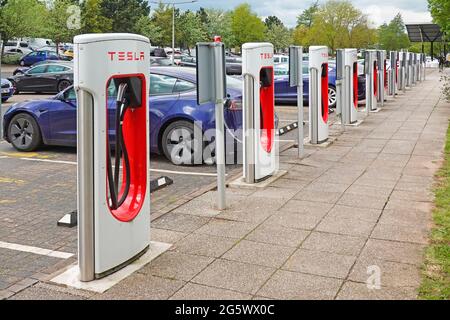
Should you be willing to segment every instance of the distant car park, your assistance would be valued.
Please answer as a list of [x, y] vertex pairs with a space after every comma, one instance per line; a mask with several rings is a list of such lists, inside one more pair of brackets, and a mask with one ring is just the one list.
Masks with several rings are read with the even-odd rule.
[[18, 94], [21, 92], [54, 93], [60, 92], [73, 84], [73, 64], [69, 62], [53, 62], [49, 63], [44, 63], [34, 66], [22, 74], [18, 74], [7, 79], [14, 85], [15, 93]]
[[30, 53], [26, 55], [20, 59], [19, 64], [22, 66], [30, 66], [38, 62], [49, 60], [70, 60], [69, 58], [58, 55], [55, 51], [45, 50], [38, 50], [40, 51], [35, 51]]

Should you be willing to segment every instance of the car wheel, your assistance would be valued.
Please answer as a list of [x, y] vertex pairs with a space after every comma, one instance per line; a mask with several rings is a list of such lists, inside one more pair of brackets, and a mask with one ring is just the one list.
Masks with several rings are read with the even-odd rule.
[[[162, 150], [166, 158], [176, 165], [191, 165], [198, 164], [195, 160], [197, 159], [196, 155], [201, 155], [203, 152], [203, 147], [199, 148], [198, 146], [202, 146], [202, 136], [198, 138], [194, 136], [194, 124], [190, 122], [182, 120], [170, 124], [164, 131], [161, 141]], [[199, 157], [197, 158], [201, 159], [203, 158]]]
[[329, 86], [328, 91], [328, 98], [329, 108], [334, 108], [336, 107], [337, 99], [337, 92], [335, 87], [333, 86]]
[[13, 117], [8, 127], [8, 138], [14, 148], [20, 151], [28, 152], [33, 151], [38, 148], [41, 143], [41, 134], [40, 129], [34, 118], [28, 114], [22, 113]]
[[71, 86], [71, 82], [67, 80], [61, 80], [58, 84], [57, 88], [59, 93], [60, 92], [61, 92], [66, 89], [70, 86]]

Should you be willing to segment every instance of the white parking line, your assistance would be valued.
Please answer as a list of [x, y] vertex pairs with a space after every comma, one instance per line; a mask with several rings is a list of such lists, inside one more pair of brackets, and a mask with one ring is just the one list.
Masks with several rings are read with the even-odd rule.
[[[178, 171], [159, 169], [150, 169], [150, 172], [160, 173], [173, 174], [179, 175], [194, 176], [216, 177], [218, 175], [214, 173], [191, 172]], [[46, 159], [26, 158], [19, 158], [20, 160], [29, 161], [41, 162], [48, 163], [62, 164], [77, 165], [77, 162], [68, 161], [50, 160]], [[5, 156], [5, 158], [11, 158], [6, 156]]]
[[63, 252], [50, 250], [36, 247], [28, 246], [17, 244], [4, 242], [0, 241], [0, 248], [12, 250], [17, 251], [26, 252], [39, 255], [57, 258], [64, 259], [68, 259], [74, 256], [74, 254], [70, 253]]
[[28, 161], [43, 162], [47, 163], [64, 164], [77, 165], [77, 162], [66, 161], [50, 160], [45, 159], [27, 158], [20, 158], [20, 160]]

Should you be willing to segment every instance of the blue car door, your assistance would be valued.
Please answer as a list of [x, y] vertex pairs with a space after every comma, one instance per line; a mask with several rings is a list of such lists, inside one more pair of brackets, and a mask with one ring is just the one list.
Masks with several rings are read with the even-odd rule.
[[49, 110], [50, 116], [50, 133], [52, 144], [67, 146], [76, 146], [77, 138], [77, 122], [76, 118], [77, 108], [77, 104], [75, 91], [72, 87], [58, 95], [59, 98], [55, 100], [55, 102]]
[[149, 118], [150, 116], [150, 145], [153, 152], [157, 152], [159, 129], [161, 126], [161, 120], [170, 115], [170, 111], [175, 104], [179, 99], [179, 93], [174, 91], [178, 79], [167, 75], [151, 74], [150, 79]]

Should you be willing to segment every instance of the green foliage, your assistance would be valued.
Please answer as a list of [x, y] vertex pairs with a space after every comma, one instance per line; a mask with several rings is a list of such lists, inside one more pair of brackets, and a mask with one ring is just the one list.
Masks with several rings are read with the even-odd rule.
[[72, 42], [73, 36], [80, 33], [80, 29], [69, 28], [68, 23], [70, 20], [72, 13], [68, 10], [69, 6], [73, 5], [72, 1], [68, 0], [53, 0], [50, 5], [47, 11], [43, 16], [45, 17], [44, 28], [43, 27], [45, 37], [53, 40], [57, 44], [64, 42]]
[[137, 33], [147, 37], [148, 38], [149, 38], [152, 45], [162, 45], [162, 35], [161, 28], [157, 25], [154, 22], [151, 18], [146, 16], [142, 16], [138, 21], [136, 25], [136, 29]]
[[9, 65], [18, 65], [20, 60], [22, 57], [22, 55], [20, 54], [6, 54], [8, 55], [4, 55], [1, 60], [2, 64]]
[[289, 47], [289, 46], [292, 42], [292, 35], [289, 29], [288, 29], [282, 24], [272, 24], [271, 28], [267, 28], [265, 41], [272, 43], [274, 46], [275, 52], [278, 52], [283, 51]]
[[264, 22], [267, 28], [270, 29], [275, 26], [284, 26], [283, 22], [276, 16], [268, 16], [265, 20]]
[[167, 46], [171, 45], [172, 41], [172, 30], [173, 10], [171, 6], [160, 3], [154, 10], [151, 19], [153, 26], [158, 26], [160, 33], [157, 39], [154, 40], [154, 44], [161, 46]]
[[236, 7], [232, 13], [231, 20], [231, 28], [233, 33], [235, 37], [235, 45], [240, 48], [244, 43], [249, 42], [254, 42], [263, 41], [265, 37], [265, 33], [266, 29], [265, 25], [259, 17], [251, 11], [251, 6], [247, 4], [243, 4]]
[[82, 6], [82, 33], [104, 33], [112, 31], [112, 20], [102, 15], [102, 3], [106, 0], [85, 0]]
[[303, 26], [309, 28], [312, 26], [313, 20], [315, 15], [319, 9], [319, 2], [318, 0], [314, 3], [308, 8], [301, 13], [297, 18], [297, 26]]
[[188, 48], [188, 49], [194, 47], [197, 42], [207, 41], [207, 34], [203, 27], [202, 23], [199, 16], [192, 12], [188, 10], [183, 13], [179, 18], [177, 22], [176, 27], [179, 32], [177, 40], [181, 47]]
[[[419, 294], [420, 299], [435, 300], [450, 300], [450, 204], [450, 127], [449, 127], [445, 152], [445, 161], [443, 166], [437, 176], [439, 182], [435, 189], [435, 203], [434, 218], [435, 226], [432, 232], [429, 246], [427, 249], [425, 263], [423, 269], [423, 279]], [[447, 98], [449, 98], [449, 91], [447, 91]], [[447, 89], [450, 86], [447, 81]]]
[[378, 32], [379, 44], [382, 49], [390, 51], [398, 50], [407, 48], [411, 45], [408, 37], [406, 33], [406, 28], [400, 13], [399, 12], [389, 24], [384, 24], [379, 27]]
[[[376, 32], [370, 28], [367, 16], [358, 9], [353, 6], [348, 0], [330, 0], [318, 8], [313, 17], [311, 28], [305, 30], [305, 26], [300, 26], [305, 34], [303, 42], [327, 45], [333, 51], [338, 48], [351, 47], [361, 48], [371, 46], [376, 40]], [[298, 42], [299, 32], [296, 32], [295, 37], [296, 42]]]
[[429, 8], [430, 11], [433, 18], [435, 22], [436, 23], [441, 26], [442, 30], [446, 32], [449, 37], [450, 35], [450, 1], [448, 0], [428, 0]]
[[148, 1], [144, 0], [106, 0], [101, 2], [102, 15], [111, 19], [112, 23], [112, 32], [120, 32], [133, 33], [137, 32], [136, 27], [137, 23], [142, 16], [149, 16], [150, 12]]
[[38, 37], [42, 35], [42, 27], [45, 19], [46, 9], [45, 5], [41, 2], [37, 0], [8, 0], [7, 2], [3, 1], [0, 12], [0, 31], [2, 39], [5, 42], [13, 38], [30, 37]]
[[206, 9], [204, 10], [206, 17], [202, 19], [204, 25], [204, 29], [206, 33], [208, 39], [213, 39], [214, 36], [218, 35], [222, 37], [222, 41], [228, 49], [229, 48], [234, 47], [236, 42], [235, 37], [232, 30], [232, 13], [228, 11], [225, 11], [217, 9]]

